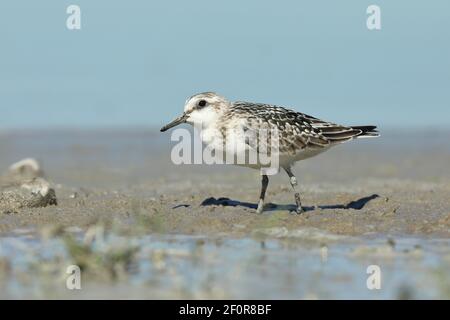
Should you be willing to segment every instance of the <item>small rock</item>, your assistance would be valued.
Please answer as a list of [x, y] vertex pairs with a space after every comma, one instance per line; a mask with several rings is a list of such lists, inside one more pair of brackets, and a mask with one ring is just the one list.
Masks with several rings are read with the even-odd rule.
[[0, 177], [0, 213], [14, 213], [23, 208], [30, 208], [43, 207], [51, 205], [57, 205], [57, 200], [55, 191], [43, 177], [43, 172], [39, 163], [35, 159], [29, 158], [20, 161], [11, 165], [7, 173]]
[[5, 213], [14, 213], [23, 208], [30, 208], [43, 207], [51, 205], [57, 205], [57, 200], [55, 190], [51, 188], [49, 183], [42, 178], [36, 178], [17, 186], [9, 186], [0, 191], [0, 212]]

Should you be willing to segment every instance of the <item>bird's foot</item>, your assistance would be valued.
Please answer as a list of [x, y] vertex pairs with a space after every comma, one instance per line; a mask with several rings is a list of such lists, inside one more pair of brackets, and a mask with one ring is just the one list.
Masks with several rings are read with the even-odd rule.
[[304, 211], [304, 209], [300, 206], [298, 206], [295, 210], [296, 214], [302, 214]]
[[264, 210], [264, 201], [261, 199], [260, 198], [256, 212], [259, 214], [262, 214]]

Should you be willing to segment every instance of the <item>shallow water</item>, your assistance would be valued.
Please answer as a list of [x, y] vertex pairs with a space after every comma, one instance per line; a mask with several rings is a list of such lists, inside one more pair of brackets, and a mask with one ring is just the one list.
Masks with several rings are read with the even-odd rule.
[[[101, 254], [124, 247], [137, 248], [133, 259], [123, 275], [113, 280], [98, 281], [98, 277], [84, 277], [82, 271], [82, 289], [73, 291], [65, 289], [66, 268], [74, 262], [62, 238], [44, 239], [31, 233], [0, 238], [0, 261], [9, 261], [10, 269], [8, 276], [1, 278], [2, 298], [173, 298], [288, 299], [356, 299], [449, 298], [450, 284], [445, 276], [450, 264], [450, 241], [445, 239], [395, 238], [397, 239], [336, 237], [315, 229], [305, 233], [300, 230], [297, 235], [276, 239], [232, 238], [173, 235], [153, 235], [137, 237], [118, 236], [113, 234], [97, 236], [90, 246], [94, 252]], [[372, 290], [367, 289], [368, 265], [378, 265], [381, 270], [381, 289]], [[86, 234], [76, 233], [74, 237], [81, 241]], [[100, 268], [97, 272], [107, 272]]]

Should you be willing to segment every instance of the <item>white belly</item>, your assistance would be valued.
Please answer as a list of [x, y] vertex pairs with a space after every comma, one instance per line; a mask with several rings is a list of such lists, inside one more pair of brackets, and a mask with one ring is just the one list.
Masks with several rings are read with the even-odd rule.
[[330, 148], [304, 149], [300, 150], [295, 154], [266, 155], [260, 155], [246, 143], [244, 137], [238, 134], [231, 134], [226, 137], [225, 143], [222, 136], [219, 131], [211, 127], [209, 128], [204, 128], [200, 133], [200, 137], [203, 144], [219, 153], [223, 154], [223, 162], [256, 169], [269, 166], [284, 167], [288, 167], [294, 163], [317, 155], [329, 149]]

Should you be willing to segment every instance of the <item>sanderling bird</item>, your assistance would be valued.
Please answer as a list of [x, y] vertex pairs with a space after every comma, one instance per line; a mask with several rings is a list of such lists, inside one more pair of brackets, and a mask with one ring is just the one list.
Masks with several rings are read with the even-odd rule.
[[[286, 172], [290, 180], [290, 184], [295, 194], [296, 212], [301, 214], [302, 210], [300, 195], [296, 190], [297, 180], [292, 171], [292, 166], [295, 162], [315, 156], [329, 149], [334, 146], [356, 138], [366, 138], [379, 136], [376, 126], [345, 126], [322, 120], [299, 112], [275, 105], [237, 101], [231, 102], [214, 92], [205, 92], [193, 96], [186, 100], [183, 114], [162, 128], [161, 133], [180, 124], [187, 123], [201, 129], [200, 135], [202, 142], [210, 144], [215, 140], [230, 139], [229, 133], [225, 137], [224, 132], [252, 132], [257, 138], [259, 129], [264, 128], [274, 129], [278, 134], [278, 166]], [[231, 138], [237, 141], [244, 151], [258, 148], [247, 135], [232, 134]], [[263, 212], [265, 195], [269, 181], [268, 175], [262, 173], [262, 185], [257, 210], [258, 214]], [[255, 164], [242, 164], [248, 167], [259, 169], [263, 166], [257, 163]]]

